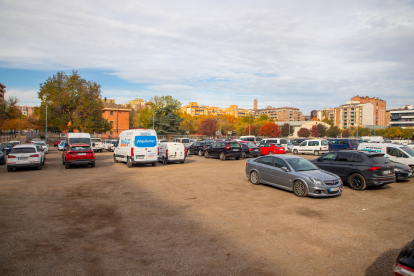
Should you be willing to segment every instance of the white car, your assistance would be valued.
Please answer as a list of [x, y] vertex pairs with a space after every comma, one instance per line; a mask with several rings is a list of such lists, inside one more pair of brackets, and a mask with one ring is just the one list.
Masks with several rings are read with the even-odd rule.
[[44, 153], [47, 154], [48, 154], [48, 145], [44, 142], [42, 141], [38, 142], [40, 141], [36, 141], [32, 144], [34, 145], [38, 145], [42, 147]]
[[64, 145], [65, 147], [66, 143], [65, 141], [61, 141], [58, 146], [58, 150], [61, 151], [65, 150], [64, 149]]
[[91, 138], [92, 146], [93, 151], [97, 151], [102, 152], [104, 148], [104, 146], [101, 139], [99, 138]]
[[329, 151], [329, 145], [327, 140], [323, 139], [317, 139], [313, 140], [306, 140], [302, 142], [299, 146], [294, 146], [292, 150], [293, 154], [300, 154], [298, 153], [304, 154], [309, 153], [307, 154], [312, 154], [316, 156]]
[[41, 170], [45, 160], [44, 157], [45, 156], [41, 146], [39, 145], [24, 144], [22, 145], [16, 145], [11, 151], [7, 158], [7, 171], [10, 172], [17, 168], [34, 167]]

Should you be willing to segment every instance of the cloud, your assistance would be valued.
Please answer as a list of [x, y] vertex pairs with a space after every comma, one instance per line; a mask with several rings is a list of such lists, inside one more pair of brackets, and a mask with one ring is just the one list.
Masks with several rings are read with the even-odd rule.
[[14, 97], [18, 99], [19, 100], [18, 105], [38, 106], [40, 105], [40, 101], [37, 96], [37, 94], [38, 90], [22, 90], [10, 89], [6, 89], [5, 98], [7, 99], [10, 97]]
[[189, 99], [203, 104], [224, 106], [230, 104], [251, 107], [256, 97], [262, 107], [287, 105], [300, 108], [306, 114], [315, 109], [343, 104], [356, 94], [377, 96], [386, 100], [389, 107], [397, 107], [402, 101], [394, 98], [394, 94], [403, 95], [407, 102], [413, 102], [414, 44], [414, 4], [410, 1], [254, 1], [149, 1], [122, 1], [122, 4], [112, 1], [35, 1], [25, 2], [2, 0], [3, 17], [0, 23], [0, 64], [4, 67], [40, 70], [66, 70], [87, 68], [108, 71], [126, 82], [148, 85], [139, 91], [128, 91], [122, 88], [105, 92], [124, 100], [138, 94], [148, 99], [154, 95], [169, 94], [185, 103]]

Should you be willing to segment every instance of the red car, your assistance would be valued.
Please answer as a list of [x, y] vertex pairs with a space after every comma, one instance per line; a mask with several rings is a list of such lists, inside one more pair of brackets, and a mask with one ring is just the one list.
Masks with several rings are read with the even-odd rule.
[[267, 143], [266, 143], [259, 146], [261, 151], [261, 154], [264, 155], [280, 154], [284, 154], [286, 153], [285, 149], [282, 145]]
[[70, 145], [68, 149], [63, 151], [62, 158], [62, 162], [66, 169], [68, 169], [72, 165], [91, 165], [91, 167], [95, 167], [95, 155], [90, 145], [86, 144], [82, 144], [80, 143], [78, 144], [74, 144]]

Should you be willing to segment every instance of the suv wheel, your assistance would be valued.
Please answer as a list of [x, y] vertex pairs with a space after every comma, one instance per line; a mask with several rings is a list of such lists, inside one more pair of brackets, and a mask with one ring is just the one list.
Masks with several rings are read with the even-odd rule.
[[200, 150], [199, 149], [198, 154], [200, 157], [203, 156], [203, 152], [204, 151]]
[[301, 197], [305, 197], [307, 194], [307, 189], [305, 184], [301, 181], [295, 181], [293, 185], [293, 191], [296, 196]]
[[365, 189], [366, 187], [366, 183], [365, 179], [361, 174], [355, 173], [351, 175], [350, 175], [348, 179], [348, 183], [352, 189], [360, 191]]
[[205, 150], [204, 155], [205, 158], [209, 158], [209, 155], [207, 151], [206, 152]]
[[7, 172], [12, 172], [13, 170], [14, 169], [8, 166], [7, 167]]
[[298, 154], [298, 150], [296, 148], [294, 151], [293, 149], [293, 154], [296, 154], [294, 155]]
[[221, 161], [224, 161], [226, 158], [224, 153], [222, 151], [219, 156]]
[[245, 159], [247, 157], [245, 152], [242, 152], [242, 157], [240, 158]]
[[256, 185], [260, 184], [260, 178], [259, 174], [255, 171], [251, 172], [250, 176], [250, 180], [252, 184]]
[[318, 156], [319, 155], [319, 151], [315, 150], [314, 153], [315, 156]]

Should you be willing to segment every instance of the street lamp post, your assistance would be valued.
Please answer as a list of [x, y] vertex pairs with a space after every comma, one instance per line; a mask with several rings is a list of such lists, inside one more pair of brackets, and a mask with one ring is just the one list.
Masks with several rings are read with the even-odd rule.
[[47, 145], [47, 107], [48, 107], [46, 103], [46, 119], [45, 134], [45, 139]]
[[250, 118], [251, 114], [249, 114], [249, 137], [250, 135]]

